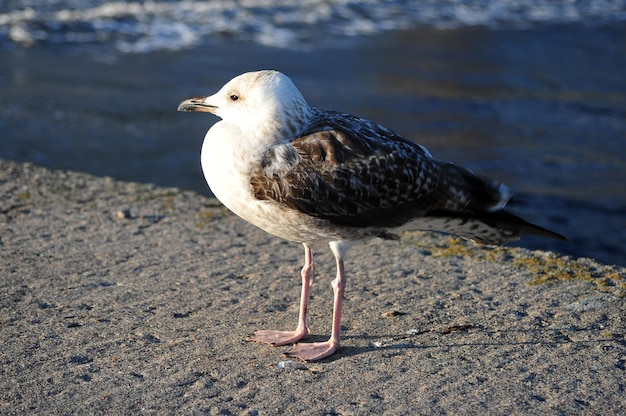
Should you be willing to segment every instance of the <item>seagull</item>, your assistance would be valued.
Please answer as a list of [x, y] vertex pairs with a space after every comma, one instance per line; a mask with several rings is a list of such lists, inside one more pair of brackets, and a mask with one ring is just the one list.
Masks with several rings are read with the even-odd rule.
[[[349, 247], [360, 241], [376, 238], [396, 240], [402, 232], [412, 230], [433, 231], [456, 235], [482, 244], [499, 245], [519, 239], [521, 233], [566, 240], [564, 236], [528, 222], [504, 209], [512, 194], [504, 184], [477, 175], [468, 169], [435, 159], [426, 148], [409, 140], [385, 127], [346, 113], [311, 107], [289, 77], [274, 69], [241, 74], [229, 81], [214, 95], [186, 99], [179, 104], [178, 111], [211, 113], [220, 118], [207, 132], [202, 146], [201, 163], [206, 180], [215, 197], [238, 216], [270, 234], [304, 246], [304, 265], [301, 271], [302, 286], [297, 328], [292, 331], [258, 330], [247, 340], [278, 346], [296, 344], [286, 355], [305, 361], [320, 360], [333, 354], [339, 347], [343, 295], [346, 284], [344, 260]], [[315, 277], [312, 246], [328, 244], [336, 260], [336, 276], [331, 283], [334, 295], [331, 336], [326, 342], [299, 342], [310, 334], [308, 314], [309, 296]]]

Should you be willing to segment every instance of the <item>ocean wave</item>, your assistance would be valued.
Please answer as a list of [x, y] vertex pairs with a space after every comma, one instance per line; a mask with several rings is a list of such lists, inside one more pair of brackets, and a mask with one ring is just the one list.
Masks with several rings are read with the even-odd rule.
[[626, 20], [626, 0], [476, 0], [472, 1], [442, 0], [405, 1], [399, 0], [365, 1], [343, 0], [237, 0], [116, 2], [64, 0], [9, 0], [0, 7], [0, 47], [10, 45], [28, 47], [39, 44], [97, 44], [112, 45], [116, 50], [127, 53], [138, 53], [164, 49], [180, 49], [206, 42], [234, 39], [280, 48], [300, 48], [314, 47], [335, 38], [372, 34], [424, 25], [442, 28], [453, 28], [467, 26], [486, 26], [494, 29], [526, 27], [541, 24]]

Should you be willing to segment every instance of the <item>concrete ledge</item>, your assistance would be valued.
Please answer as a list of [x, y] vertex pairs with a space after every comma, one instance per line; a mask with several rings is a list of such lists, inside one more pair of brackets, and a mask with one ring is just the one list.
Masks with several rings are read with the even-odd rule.
[[[217, 201], [186, 191], [125, 182], [0, 160], [0, 334], [2, 341], [0, 368], [0, 411], [4, 414], [132, 414], [141, 411], [164, 414], [437, 414], [448, 413], [529, 414], [625, 414], [626, 362], [626, 270], [587, 259], [573, 260], [548, 253], [506, 248], [483, 248], [448, 237], [421, 233], [409, 233], [399, 242], [372, 242], [352, 249], [346, 263], [348, 275], [342, 346], [338, 354], [320, 363], [304, 364], [281, 357], [288, 348], [275, 348], [244, 342], [246, 335], [259, 328], [291, 328], [296, 322], [302, 247], [273, 238], [230, 214]], [[317, 251], [318, 277], [312, 301], [313, 340], [327, 337], [330, 328], [332, 257], [326, 247]]]

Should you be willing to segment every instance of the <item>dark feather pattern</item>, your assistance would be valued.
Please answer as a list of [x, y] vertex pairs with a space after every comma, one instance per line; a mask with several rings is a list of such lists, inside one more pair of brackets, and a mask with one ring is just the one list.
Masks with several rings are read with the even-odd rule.
[[462, 167], [436, 160], [422, 147], [383, 127], [361, 118], [336, 112], [314, 109], [313, 120], [298, 137], [285, 144], [277, 145], [267, 150], [258, 169], [253, 171], [250, 180], [255, 197], [260, 200], [271, 200], [314, 217], [327, 220], [336, 225], [355, 227], [386, 228], [399, 227], [416, 218], [444, 212], [449, 215], [488, 212], [508, 201], [505, 187], [498, 183], [481, 177]]
[[[505, 210], [500, 210], [493, 212], [486, 212], [466, 210], [461, 212], [433, 211], [428, 213], [428, 217], [434, 219], [448, 219], [456, 224], [454, 225], [458, 230], [448, 229], [450, 230], [443, 229], [439, 231], [457, 234], [483, 244], [501, 244], [518, 239], [520, 235], [524, 234], [533, 235], [567, 241], [567, 238], [559, 234], [529, 222]], [[487, 228], [481, 227], [479, 224], [486, 226]]]

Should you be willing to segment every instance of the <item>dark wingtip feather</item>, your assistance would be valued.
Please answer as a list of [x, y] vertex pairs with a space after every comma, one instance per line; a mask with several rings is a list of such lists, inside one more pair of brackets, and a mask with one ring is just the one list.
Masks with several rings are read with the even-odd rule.
[[535, 224], [529, 222], [520, 217], [513, 214], [505, 210], [501, 210], [496, 212], [484, 213], [477, 216], [481, 221], [487, 224], [498, 228], [516, 231], [520, 234], [533, 235], [564, 241], [569, 241], [565, 236]]

